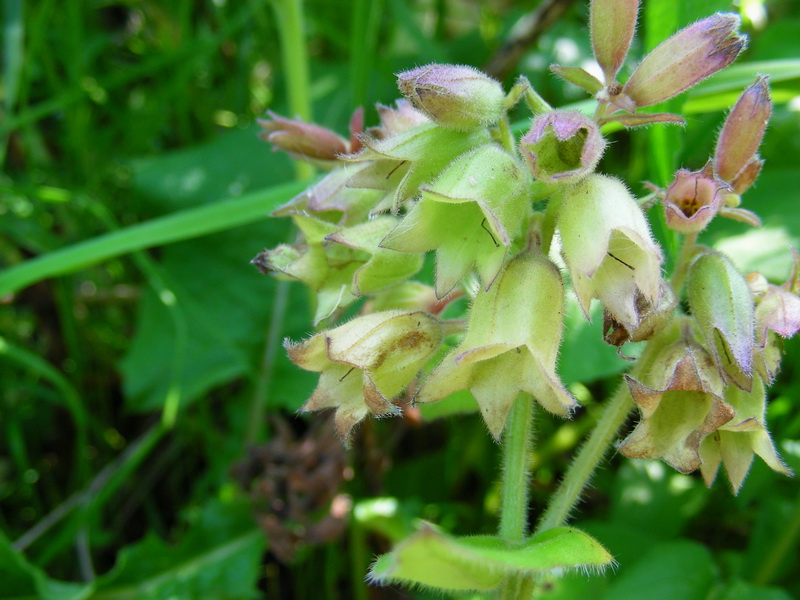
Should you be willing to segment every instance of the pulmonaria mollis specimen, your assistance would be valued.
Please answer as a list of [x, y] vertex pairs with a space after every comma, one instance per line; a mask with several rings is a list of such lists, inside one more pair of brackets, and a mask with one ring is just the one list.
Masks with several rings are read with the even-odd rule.
[[[292, 217], [304, 234], [295, 242], [262, 254], [261, 261], [271, 272], [301, 280], [316, 292], [316, 322], [328, 326], [303, 342], [285, 344], [292, 360], [300, 367], [320, 374], [318, 386], [302, 410], [335, 409], [335, 428], [345, 442], [363, 417], [397, 414], [407, 403], [447, 402], [455, 391], [470, 391], [493, 438], [502, 441], [507, 465], [502, 503], [501, 537], [456, 538], [426, 526], [372, 566], [372, 581], [434, 586], [438, 589], [493, 591], [504, 598], [531, 596], [521, 592], [540, 575], [562, 567], [607, 565], [607, 553], [581, 554], [567, 537], [591, 547], [586, 535], [571, 529], [557, 533], [603, 455], [598, 444], [576, 459], [536, 535], [526, 540], [525, 508], [527, 433], [534, 404], [565, 418], [578, 405], [556, 372], [568, 284], [588, 319], [593, 299], [603, 304], [603, 339], [621, 349], [628, 342], [643, 343], [623, 388], [606, 403], [609, 416], [592, 436], [604, 440], [621, 427], [633, 400], [641, 419], [619, 448], [627, 457], [661, 459], [683, 473], [699, 469], [709, 486], [722, 464], [737, 492], [755, 454], [777, 471], [787, 473], [764, 423], [766, 386], [773, 381], [781, 360], [779, 341], [800, 329], [800, 304], [796, 272], [780, 287], [756, 275], [744, 276], [726, 256], [696, 244], [698, 236], [717, 214], [758, 226], [758, 217], [738, 205], [763, 165], [757, 153], [771, 109], [766, 78], [759, 78], [741, 96], [725, 120], [713, 155], [700, 170], [679, 169], [668, 186], [638, 200], [630, 190], [638, 185], [597, 172], [608, 146], [600, 127], [613, 121], [627, 127], [684, 121], [679, 115], [639, 112], [643, 108], [673, 97], [730, 64], [746, 44], [736, 15], [719, 13], [684, 27], [644, 57], [625, 82], [618, 80], [634, 35], [638, 0], [592, 0], [590, 18], [593, 52], [602, 70], [602, 81], [579, 68], [553, 66], [555, 74], [588, 90], [597, 102], [594, 115], [550, 107], [523, 78], [505, 95], [500, 83], [471, 67], [431, 64], [399, 73], [397, 86], [405, 97], [392, 107], [378, 106], [379, 125], [366, 129], [355, 119], [349, 141], [325, 130], [277, 118], [265, 125], [271, 142], [332, 170], [308, 191], [280, 208], [276, 214]], [[651, 232], [643, 207], [659, 201], [683, 248], [669, 261]], [[531, 110], [531, 122], [517, 138], [507, 112], [522, 98]], [[348, 306], [360, 316], [336, 325]], [[448, 304], [459, 296], [471, 302]]]

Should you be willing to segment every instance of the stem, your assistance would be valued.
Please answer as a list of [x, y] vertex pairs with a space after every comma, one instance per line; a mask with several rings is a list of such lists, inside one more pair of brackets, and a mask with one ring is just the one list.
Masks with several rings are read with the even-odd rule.
[[[585, 445], [581, 448], [560, 484], [536, 529], [536, 534], [561, 525], [566, 521], [569, 514], [579, 501], [581, 494], [608, 450], [614, 437], [627, 418], [633, 405], [627, 385], [623, 383], [607, 402], [603, 413]], [[635, 377], [649, 369], [661, 345], [650, 340], [635, 366], [630, 372], [630, 376]]]
[[680, 291], [684, 280], [687, 274], [695, 248], [698, 233], [691, 233], [686, 235], [671, 280], [671, 285], [675, 294], [676, 298], [680, 298]]
[[[528, 394], [520, 393], [515, 400], [510, 413], [503, 442], [503, 478], [501, 488], [501, 512], [499, 530], [500, 537], [512, 543], [519, 543], [523, 541], [527, 532], [529, 461], [533, 438], [533, 425], [534, 403], [533, 398]], [[510, 600], [530, 598], [534, 581], [533, 576], [511, 575], [501, 585], [498, 597], [502, 600]]]
[[[275, 12], [278, 23], [282, 54], [281, 58], [287, 84], [289, 105], [292, 115], [308, 122], [312, 122], [312, 112], [310, 98], [308, 55], [305, 42], [304, 29], [303, 6], [302, 0], [273, 0], [272, 4]], [[297, 179], [309, 179], [314, 175], [314, 169], [308, 163], [295, 162]]]
[[528, 467], [533, 435], [533, 419], [534, 405], [533, 398], [527, 394], [519, 394], [512, 407], [503, 442], [503, 479], [501, 489], [501, 515], [499, 529], [499, 536], [511, 542], [522, 542], [527, 531], [527, 519]]
[[623, 384], [608, 402], [602, 415], [586, 443], [580, 450], [552, 498], [548, 507], [536, 529], [536, 533], [540, 533], [548, 529], [559, 526], [565, 522], [569, 514], [578, 502], [582, 492], [599, 464], [603, 459], [615, 435], [626, 419], [632, 407], [627, 385]]

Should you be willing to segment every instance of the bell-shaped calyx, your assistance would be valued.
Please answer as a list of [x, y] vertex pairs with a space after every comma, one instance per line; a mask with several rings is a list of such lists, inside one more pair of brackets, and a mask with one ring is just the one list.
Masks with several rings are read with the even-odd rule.
[[572, 183], [593, 172], [603, 154], [606, 144], [598, 126], [594, 121], [577, 111], [557, 110], [539, 115], [535, 118], [529, 131], [520, 141], [520, 150], [536, 180], [547, 183]]
[[423, 383], [415, 398], [415, 402], [431, 402], [440, 400], [459, 390], [468, 389], [478, 402], [484, 419], [492, 435], [499, 440], [513, 401], [520, 392], [529, 392], [546, 410], [566, 417], [577, 404], [555, 373], [557, 355], [561, 340], [563, 325], [564, 285], [557, 267], [542, 255], [525, 252], [512, 259], [488, 291], [480, 290], [472, 305], [467, 332], [462, 342], [450, 352]]
[[465, 130], [483, 126], [496, 122], [504, 112], [505, 95], [499, 82], [473, 67], [462, 65], [430, 64], [397, 74], [400, 92], [412, 103], [414, 107], [442, 126], [459, 130]]
[[631, 458], [662, 459], [676, 469], [687, 474], [701, 467], [700, 444], [710, 435], [734, 417], [734, 409], [723, 400], [723, 383], [709, 354], [699, 345], [684, 337], [660, 350], [643, 376], [644, 383], [626, 375], [629, 390], [642, 418], [635, 429], [619, 446], [620, 453]]
[[354, 426], [370, 413], [379, 416], [396, 414], [398, 409], [392, 402], [416, 377], [419, 371], [441, 345], [442, 333], [438, 320], [428, 313], [391, 310], [358, 317], [336, 328], [318, 333], [303, 342], [293, 343], [286, 339], [284, 343], [290, 359], [301, 368], [321, 374], [318, 385], [301, 410], [309, 411], [331, 408], [336, 409], [335, 426], [339, 436], [346, 444]]
[[662, 288], [660, 269], [662, 254], [651, 233], [642, 211], [624, 184], [615, 178], [592, 173], [572, 186], [565, 186], [560, 192], [553, 207], [556, 212], [556, 225], [561, 237], [562, 253], [581, 307], [588, 318], [591, 298], [599, 298], [614, 320], [630, 331], [636, 330], [643, 316], [640, 312], [643, 307], [658, 306]]
[[483, 128], [465, 131], [444, 128], [431, 121], [426, 121], [407, 129], [403, 129], [386, 137], [377, 137], [367, 134], [361, 137], [364, 148], [359, 152], [342, 158], [347, 162], [354, 163], [370, 162], [368, 166], [356, 172], [348, 182], [348, 186], [355, 188], [383, 190], [387, 197], [386, 202], [395, 214], [402, 204], [418, 195], [420, 186], [430, 183], [457, 157], [489, 141], [489, 132]]
[[754, 455], [759, 455], [772, 470], [790, 476], [794, 474], [780, 459], [765, 423], [766, 399], [766, 392], [764, 384], [760, 377], [755, 377], [750, 391], [745, 391], [735, 386], [727, 386], [725, 399], [735, 411], [735, 418], [728, 423], [720, 427], [718, 431], [704, 439], [700, 447], [701, 471], [706, 484], [710, 487], [716, 476], [720, 463], [724, 464], [734, 494], [738, 493], [752, 463]]
[[727, 257], [715, 251], [705, 250], [691, 265], [687, 279], [687, 294], [691, 311], [704, 342], [720, 371], [726, 379], [744, 390], [751, 390], [753, 371], [753, 355], [755, 347], [754, 332], [754, 308], [752, 295], [745, 279]]
[[530, 204], [526, 178], [517, 161], [497, 144], [487, 144], [461, 156], [449, 165], [433, 183], [423, 187], [421, 198], [399, 224], [381, 242], [381, 247], [403, 252], [415, 252], [436, 251], [436, 293], [440, 299], [451, 291], [475, 264], [484, 287], [489, 287], [495, 279], [511, 244], [530, 214]]
[[314, 320], [315, 325], [330, 317], [356, 300], [360, 296], [404, 281], [415, 274], [421, 267], [423, 259], [421, 255], [396, 252], [379, 247], [378, 243], [397, 223], [397, 219], [389, 216], [382, 216], [351, 227], [343, 228], [305, 213], [293, 213], [292, 218], [303, 234], [302, 241], [294, 245], [282, 244], [274, 249], [261, 252], [251, 261], [263, 272], [302, 282], [315, 292], [316, 302]]

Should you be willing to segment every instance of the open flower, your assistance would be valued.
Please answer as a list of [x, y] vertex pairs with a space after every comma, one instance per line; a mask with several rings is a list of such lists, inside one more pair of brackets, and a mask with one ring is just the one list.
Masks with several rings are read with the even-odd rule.
[[718, 212], [722, 204], [725, 186], [715, 179], [710, 164], [700, 171], [692, 172], [681, 168], [675, 175], [675, 179], [666, 192], [663, 202], [667, 225], [672, 229], [681, 233], [696, 233], [703, 230]]
[[462, 343], [449, 353], [424, 382], [415, 398], [415, 402], [431, 402], [440, 400], [459, 390], [468, 389], [477, 401], [484, 419], [492, 435], [499, 440], [513, 401], [520, 392], [529, 392], [546, 410], [566, 417], [577, 404], [555, 373], [557, 354], [562, 335], [564, 291], [562, 280], [557, 268], [544, 256], [525, 253], [513, 258], [489, 290], [479, 292], [472, 306], [467, 333]]
[[690, 473], [701, 466], [700, 445], [703, 440], [734, 417], [734, 409], [722, 399], [723, 384], [717, 373], [712, 359], [700, 346], [689, 340], [682, 339], [660, 351], [646, 375], [649, 386], [626, 375], [626, 380], [632, 397], [641, 414], [641, 420], [634, 430], [619, 446], [620, 453], [631, 458], [660, 458], [682, 473]]
[[700, 448], [700, 455], [702, 460], [701, 471], [706, 484], [710, 487], [716, 476], [720, 463], [724, 464], [731, 485], [735, 494], [739, 491], [752, 463], [754, 455], [760, 456], [769, 467], [777, 472], [790, 476], [792, 472], [780, 459], [765, 424], [766, 396], [764, 385], [760, 378], [756, 377], [751, 390], [745, 391], [735, 386], [729, 386], [726, 391], [725, 399], [735, 409], [736, 415], [730, 422], [720, 427], [718, 431], [704, 439]]
[[591, 174], [575, 184], [564, 189], [558, 198], [556, 222], [561, 238], [563, 256], [572, 278], [573, 286], [581, 306], [588, 319], [591, 298], [599, 298], [614, 319], [630, 331], [636, 329], [641, 319], [640, 306], [657, 306], [661, 290], [660, 266], [662, 259], [660, 249], [652, 238], [649, 227], [641, 210], [625, 186], [618, 179], [598, 174]]
[[336, 408], [335, 425], [340, 438], [346, 442], [353, 427], [370, 412], [377, 416], [396, 414], [399, 409], [390, 401], [400, 394], [412, 381], [425, 363], [439, 347], [442, 337], [439, 322], [428, 313], [391, 310], [358, 317], [336, 328], [316, 334], [304, 342], [293, 343], [286, 339], [284, 344], [291, 360], [302, 369], [321, 373], [317, 387], [301, 410], [306, 411]]

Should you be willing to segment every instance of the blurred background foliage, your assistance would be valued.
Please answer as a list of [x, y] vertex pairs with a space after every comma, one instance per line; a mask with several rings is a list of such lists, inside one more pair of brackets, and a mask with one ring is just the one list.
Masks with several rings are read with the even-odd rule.
[[[366, 587], [362, 580], [372, 557], [411, 531], [415, 518], [429, 519], [458, 534], [493, 531], [498, 503], [498, 450], [463, 396], [397, 420], [364, 422], [351, 452], [343, 451], [324, 416], [298, 417], [295, 413], [316, 382], [285, 359], [279, 342], [310, 333], [309, 302], [302, 289], [260, 276], [248, 262], [259, 251], [291, 238], [286, 221], [266, 219], [269, 211], [302, 189], [290, 160], [258, 140], [256, 121], [267, 109], [290, 115], [278, 16], [290, 0], [89, 0], [81, 2], [4, 0], [0, 99], [0, 540], [0, 598], [416, 598], [425, 594]], [[542, 598], [786, 599], [800, 596], [800, 486], [757, 463], [737, 498], [720, 479], [711, 489], [658, 463], [634, 462], [613, 455], [573, 517], [611, 549], [621, 568], [603, 577], [578, 575], [547, 583]], [[487, 66], [508, 85], [521, 72], [553, 106], [584, 101], [582, 93], [548, 74], [549, 63], [582, 64], [591, 57], [583, 0], [354, 0], [345, 3], [305, 0], [305, 49], [310, 65], [308, 96], [315, 121], [343, 132], [355, 106], [365, 105], [368, 126], [378, 120], [373, 105], [396, 99], [394, 72], [433, 61]], [[688, 128], [614, 132], [602, 170], [622, 176], [641, 194], [644, 179], [663, 185], [676, 167], [700, 168], [710, 153], [724, 111], [758, 72], [771, 73], [776, 108], [761, 153], [768, 165], [744, 203], [766, 223], [760, 231], [727, 221], [704, 234], [746, 269], [760, 269], [777, 283], [789, 274], [788, 247], [800, 243], [800, 4], [792, 0], [646, 0], [634, 57], [690, 21], [720, 9], [739, 11], [751, 42], [736, 66], [669, 104], [687, 115]], [[570, 423], [540, 416], [534, 463], [532, 516], [541, 510], [625, 363], [600, 341], [599, 318], [587, 326], [573, 308], [560, 361], [562, 375], [585, 406]], [[768, 421], [781, 454], [797, 473], [800, 468], [800, 353], [797, 340], [786, 343], [783, 373], [771, 393]], [[657, 210], [650, 217], [668, 246]], [[507, 45], [532, 32], [513, 55]]]

